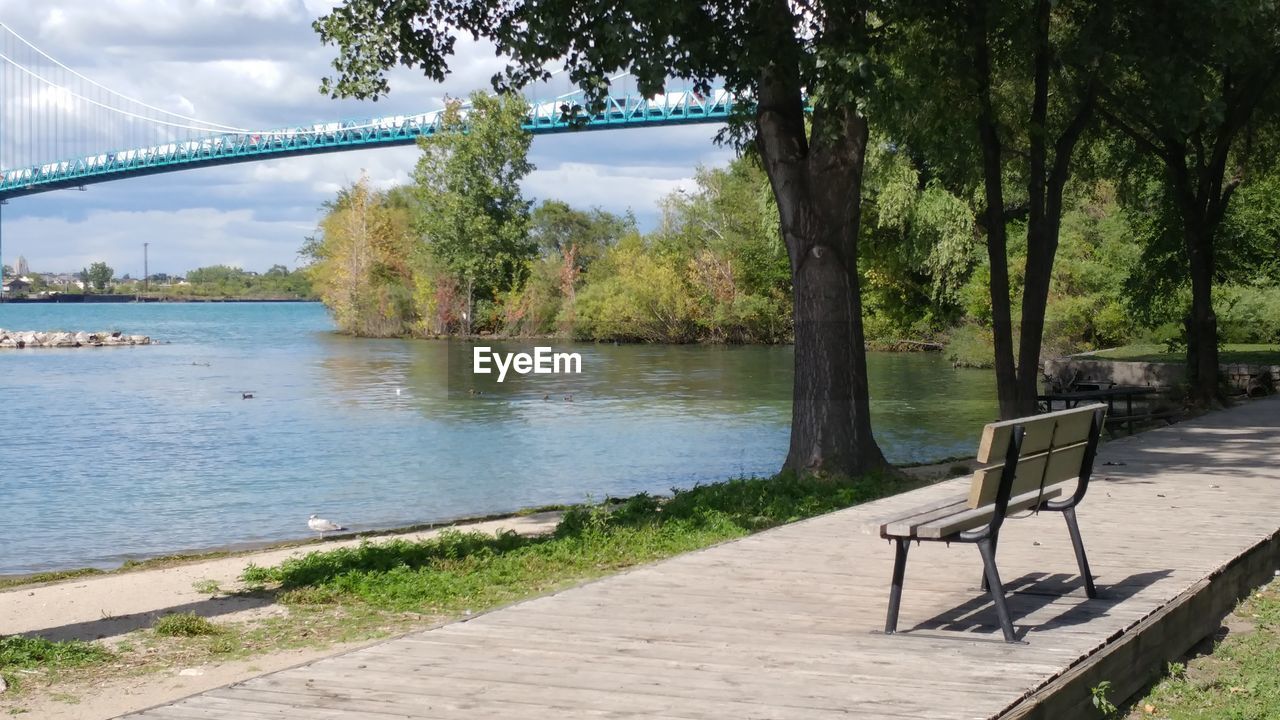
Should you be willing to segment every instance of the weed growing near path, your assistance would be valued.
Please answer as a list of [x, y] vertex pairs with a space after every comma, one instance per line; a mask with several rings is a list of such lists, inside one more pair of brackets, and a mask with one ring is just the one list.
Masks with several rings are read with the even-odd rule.
[[206, 618], [192, 613], [176, 613], [162, 616], [155, 622], [153, 629], [157, 635], [169, 637], [191, 637], [212, 636], [222, 634], [224, 629]]

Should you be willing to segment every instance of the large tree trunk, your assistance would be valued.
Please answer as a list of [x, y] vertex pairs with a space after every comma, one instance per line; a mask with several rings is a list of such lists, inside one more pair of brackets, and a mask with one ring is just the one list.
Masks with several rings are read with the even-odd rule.
[[1220, 406], [1223, 401], [1219, 380], [1219, 369], [1217, 321], [1212, 302], [1212, 292], [1214, 268], [1214, 255], [1211, 231], [1204, 228], [1203, 224], [1187, 218], [1184, 235], [1191, 276], [1192, 301], [1187, 326], [1188, 374], [1193, 402], [1202, 407]]
[[974, 0], [968, 17], [970, 38], [973, 46], [979, 112], [977, 127], [982, 156], [986, 210], [984, 220], [990, 269], [990, 289], [995, 368], [1000, 416], [1005, 419], [1017, 417], [1017, 377], [1014, 357], [1004, 204], [1001, 147], [997, 122], [991, 98], [991, 65], [988, 32], [988, 9], [985, 0]]
[[[795, 364], [791, 440], [784, 468], [800, 472], [839, 475], [855, 475], [882, 468], [886, 463], [871, 431], [866, 359], [855, 257], [843, 257], [829, 236], [841, 234], [819, 218], [831, 212], [812, 212], [813, 222], [806, 230], [792, 229], [783, 235], [789, 248], [796, 248], [799, 258], [793, 281], [795, 332]], [[847, 216], [848, 206], [839, 205], [825, 209]], [[856, 225], [856, 218], [844, 220]]]
[[852, 107], [816, 108], [812, 115], [812, 141], [806, 126], [802, 89], [794, 68], [773, 67], [762, 76], [757, 107], [757, 144], [779, 208], [780, 228], [790, 258], [794, 300], [795, 364], [791, 437], [784, 469], [825, 477], [849, 477], [884, 469], [887, 464], [872, 435], [860, 292], [857, 271], [857, 239], [860, 216], [861, 185], [868, 131], [866, 120]]

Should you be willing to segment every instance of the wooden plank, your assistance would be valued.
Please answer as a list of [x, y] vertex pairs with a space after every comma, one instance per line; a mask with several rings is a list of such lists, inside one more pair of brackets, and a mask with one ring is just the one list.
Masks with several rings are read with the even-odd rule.
[[1087, 439], [1093, 412], [1098, 409], [1106, 409], [1106, 404], [1096, 403], [1080, 407], [989, 424], [984, 427], [976, 460], [982, 463], [1002, 462], [1005, 458], [1014, 425], [1022, 424], [1025, 432], [1020, 454], [1027, 455], [1045, 451], [1050, 447], [1051, 436], [1058, 447]]
[[961, 512], [969, 507], [965, 498], [956, 502], [934, 507], [925, 511], [906, 516], [881, 525], [881, 537], [913, 537], [917, 527], [923, 524]]
[[[988, 504], [974, 509], [969, 509], [951, 516], [916, 527], [916, 536], [923, 538], [938, 539], [978, 527], [991, 521], [994, 511], [994, 505]], [[1043, 494], [1037, 489], [1011, 498], [1007, 513], [1012, 513], [1024, 510], [1034, 505], [1040, 500], [1047, 500], [1059, 496], [1063, 491], [1062, 486], [1045, 487]]]
[[[1010, 496], [1019, 496], [1025, 493], [1079, 478], [1088, 442], [1079, 442], [1065, 447], [1056, 447], [1049, 451], [1019, 458]], [[968, 508], [977, 508], [995, 502], [1004, 468], [1003, 463], [979, 469], [974, 473], [967, 502]]]
[[923, 513], [927, 513], [942, 507], [965, 502], [968, 497], [964, 494], [953, 494], [927, 503], [916, 505], [886, 514], [875, 522], [875, 526], [879, 529], [886, 525], [906, 519]]

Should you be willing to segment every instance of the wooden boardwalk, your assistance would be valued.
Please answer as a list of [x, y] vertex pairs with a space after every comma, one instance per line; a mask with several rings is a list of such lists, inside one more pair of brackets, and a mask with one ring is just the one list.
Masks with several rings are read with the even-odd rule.
[[1016, 625], [1028, 644], [1004, 644], [990, 601], [977, 587], [982, 565], [974, 548], [928, 543], [911, 549], [898, 636], [881, 635], [893, 549], [868, 530], [881, 515], [965, 491], [966, 478], [780, 528], [435, 629], [215, 690], [128, 717], [139, 720], [295, 718], [502, 718], [638, 718], [822, 720], [826, 718], [995, 718], [1247, 551], [1264, 546], [1280, 529], [1280, 398], [1273, 398], [1104, 445], [1079, 518], [1098, 584], [1100, 599], [1084, 599], [1066, 529], [1058, 513], [1008, 521], [1000, 537], [999, 560]]

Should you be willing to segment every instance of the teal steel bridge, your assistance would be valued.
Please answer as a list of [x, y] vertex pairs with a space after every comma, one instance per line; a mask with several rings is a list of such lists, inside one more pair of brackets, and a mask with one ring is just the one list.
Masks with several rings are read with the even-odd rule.
[[[86, 152], [77, 156], [0, 169], [0, 200], [120, 179], [220, 165], [415, 143], [419, 137], [429, 137], [441, 129], [442, 110], [412, 115], [398, 115], [355, 121], [320, 123], [268, 130], [227, 130], [105, 152]], [[653, 96], [626, 94], [608, 97], [602, 112], [572, 115], [564, 109], [582, 101], [573, 95], [532, 102], [522, 128], [535, 135], [598, 130], [725, 122], [734, 109], [734, 96], [718, 87], [705, 94], [688, 91], [667, 92]], [[162, 127], [201, 128], [192, 124], [149, 118]]]

